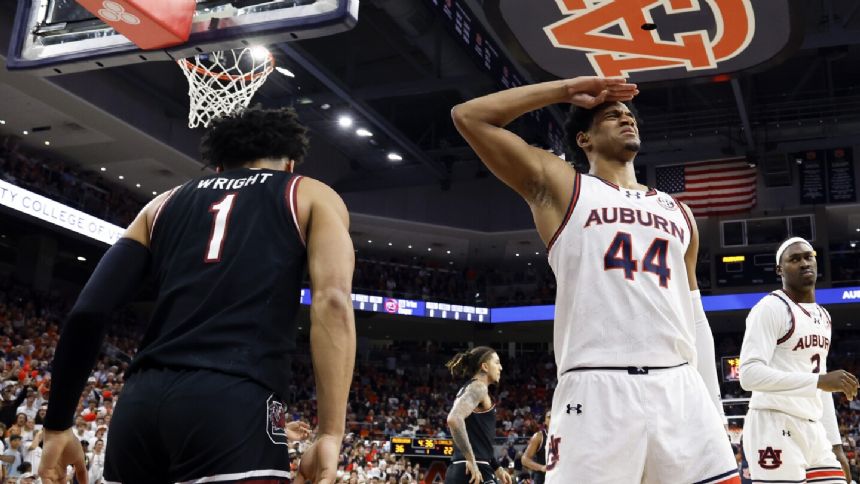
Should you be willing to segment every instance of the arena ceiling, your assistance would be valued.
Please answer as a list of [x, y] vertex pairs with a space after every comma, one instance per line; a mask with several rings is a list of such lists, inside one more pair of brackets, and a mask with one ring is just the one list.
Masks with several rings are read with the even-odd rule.
[[[422, 0], [363, 0], [358, 24], [351, 32], [270, 47], [279, 65], [296, 74], [293, 78], [274, 73], [253, 100], [267, 106], [294, 105], [312, 130], [313, 146], [307, 163], [299, 170], [329, 183], [343, 194], [355, 216], [353, 229], [357, 245], [386, 244], [432, 248], [463, 258], [477, 253], [499, 257], [542, 253], [526, 207], [488, 174], [453, 128], [449, 113], [452, 105], [499, 88], [494, 79], [483, 72]], [[803, 1], [803, 42], [793, 55], [767, 70], [739, 75], [736, 82], [673, 82], [644, 86], [636, 104], [643, 118], [643, 151], [636, 162], [645, 165], [748, 154], [763, 158], [811, 144], [822, 147], [856, 143], [860, 130], [860, 4], [853, 0]], [[16, 135], [34, 149], [47, 150], [93, 171], [105, 167], [107, 177], [139, 194], [143, 200], [197, 175], [204, 169], [196, 157], [200, 131], [187, 128], [187, 83], [176, 66], [162, 61], [46, 78], [0, 70], [0, 133]], [[15, 1], [0, 0], [0, 53], [6, 50]], [[337, 117], [346, 113], [375, 134], [370, 141], [338, 127]], [[838, 226], [849, 226], [850, 210], [833, 210]], [[390, 162], [388, 152], [402, 154], [403, 161]], [[746, 118], [751, 130], [741, 131]], [[553, 115], [562, 120], [562, 108]], [[479, 2], [469, 0], [477, 12]]]

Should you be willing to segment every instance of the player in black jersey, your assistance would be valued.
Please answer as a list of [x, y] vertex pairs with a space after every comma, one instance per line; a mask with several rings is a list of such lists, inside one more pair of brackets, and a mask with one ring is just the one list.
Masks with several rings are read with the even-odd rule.
[[545, 479], [546, 471], [546, 450], [547, 432], [550, 422], [550, 412], [546, 412], [544, 422], [544, 427], [533, 434], [522, 457], [521, 461], [524, 467], [531, 470], [534, 484], [543, 484]]
[[488, 386], [499, 382], [502, 368], [498, 354], [492, 348], [481, 346], [456, 355], [446, 365], [455, 378], [471, 378], [459, 391], [447, 419], [455, 446], [452, 462], [446, 473], [446, 484], [471, 484], [496, 483], [511, 484], [512, 478], [496, 461], [493, 447], [496, 411], [488, 392]]
[[355, 353], [354, 317], [350, 295], [355, 253], [348, 232], [348, 212], [340, 197], [324, 183], [292, 174], [295, 163], [301, 161], [309, 147], [305, 130], [292, 109], [266, 110], [254, 108], [214, 121], [202, 141], [203, 159], [216, 167], [218, 174], [194, 179], [153, 199], [102, 258], [68, 317], [56, 351], [40, 474], [46, 484], [65, 482], [65, 466], [74, 464], [79, 482], [86, 482], [82, 448], [70, 429], [76, 405], [103, 343], [106, 315], [131, 299], [142, 280], [151, 276], [159, 286], [154, 311], [112, 419], [104, 473], [105, 480], [125, 483], [210, 482], [289, 482], [290, 470], [287, 441], [306, 437], [310, 429], [300, 424], [286, 424], [286, 405], [282, 400], [290, 383], [290, 355], [294, 351], [300, 284], [307, 263], [313, 292], [311, 310], [311, 355], [315, 374], [319, 424], [316, 441], [304, 452], [295, 482], [333, 483], [336, 478], [337, 458], [344, 430], [346, 406]]

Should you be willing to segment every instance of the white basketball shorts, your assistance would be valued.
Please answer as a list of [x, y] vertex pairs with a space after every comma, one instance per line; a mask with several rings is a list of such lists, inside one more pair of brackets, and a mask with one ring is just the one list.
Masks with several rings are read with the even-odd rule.
[[745, 419], [742, 437], [744, 453], [753, 483], [764, 482], [805, 482], [817, 484], [845, 484], [845, 476], [828, 440], [823, 426], [820, 422], [796, 417], [776, 410], [750, 409]]
[[708, 397], [704, 383], [696, 370], [688, 365], [667, 369], [651, 369], [645, 374], [620, 370], [592, 370], [569, 372], [562, 375], [554, 394], [548, 441], [546, 484], [632, 484], [649, 483], [684, 484], [740, 484], [738, 468], [726, 431], [717, 411]]

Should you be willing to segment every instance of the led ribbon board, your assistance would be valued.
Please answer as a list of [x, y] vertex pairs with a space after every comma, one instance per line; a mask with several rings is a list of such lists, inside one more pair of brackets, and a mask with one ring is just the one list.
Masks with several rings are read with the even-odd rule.
[[90, 215], [43, 196], [4, 181], [0, 179], [0, 204], [18, 212], [28, 215], [87, 237], [110, 245], [117, 241], [124, 232], [123, 228]]

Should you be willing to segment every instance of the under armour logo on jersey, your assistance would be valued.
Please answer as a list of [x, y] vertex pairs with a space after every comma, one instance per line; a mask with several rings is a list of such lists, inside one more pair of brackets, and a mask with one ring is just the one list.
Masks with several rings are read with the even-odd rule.
[[626, 194], [627, 198], [634, 198], [641, 199], [642, 193], [640, 192], [632, 192], [628, 190], [626, 190]]
[[582, 413], [582, 404], [577, 404], [574, 406], [570, 405], [572, 404], [567, 404], [566, 414], [571, 414], [571, 413], [574, 409], [578, 415]]
[[782, 432], [783, 436], [786, 436], [791, 437], [791, 435], [790, 431], [787, 430], [783, 430]]
[[775, 469], [780, 467], [782, 463], [781, 458], [782, 449], [774, 449], [769, 446], [763, 450], [758, 450], [759, 457], [758, 464], [762, 469]]
[[138, 17], [126, 11], [123, 5], [110, 0], [104, 0], [102, 4], [103, 8], [98, 10], [98, 15], [107, 22], [122, 22], [131, 25], [137, 25], [141, 22]]

